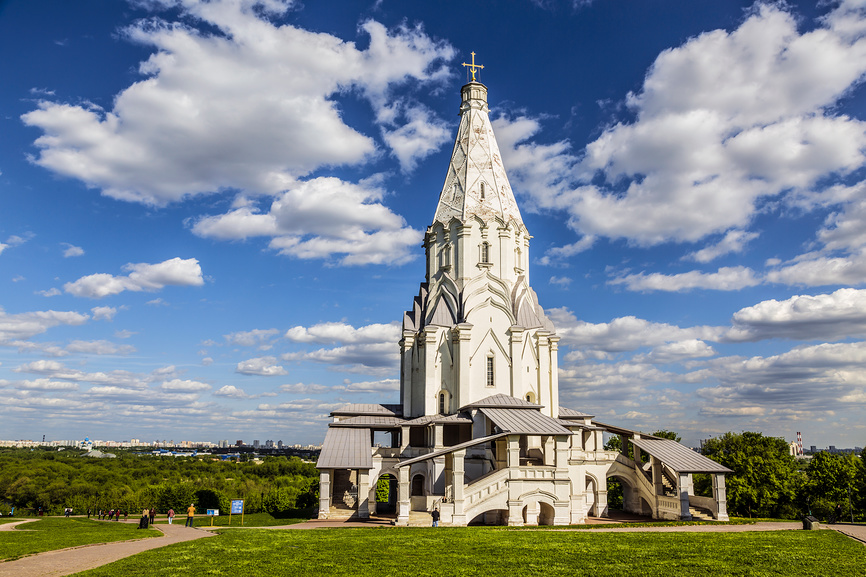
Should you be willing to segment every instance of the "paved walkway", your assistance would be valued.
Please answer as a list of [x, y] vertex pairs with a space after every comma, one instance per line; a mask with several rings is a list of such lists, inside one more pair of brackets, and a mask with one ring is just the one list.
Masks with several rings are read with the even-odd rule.
[[154, 525], [153, 527], [161, 531], [164, 536], [131, 541], [125, 541], [102, 544], [88, 545], [37, 554], [13, 561], [0, 562], [0, 577], [52, 577], [69, 575], [104, 565], [144, 551], [162, 547], [176, 543], [214, 536], [214, 534], [200, 529], [189, 528], [179, 525]]
[[9, 523], [0, 524], [0, 531], [11, 531], [15, 527], [22, 524], [36, 521], [39, 519], [26, 519], [24, 520], [11, 522]]
[[838, 523], [833, 525], [826, 525], [822, 524], [821, 527], [835, 530], [861, 542], [866, 546], [866, 525], [862, 524]]

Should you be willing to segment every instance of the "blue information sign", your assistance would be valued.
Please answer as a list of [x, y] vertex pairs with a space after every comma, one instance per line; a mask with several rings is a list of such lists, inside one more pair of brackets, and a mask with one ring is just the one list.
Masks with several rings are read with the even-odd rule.
[[244, 501], [242, 500], [231, 500], [231, 514], [243, 514]]

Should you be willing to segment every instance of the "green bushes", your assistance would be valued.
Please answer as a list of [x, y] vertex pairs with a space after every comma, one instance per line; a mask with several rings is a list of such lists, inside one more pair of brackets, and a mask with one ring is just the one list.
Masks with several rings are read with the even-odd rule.
[[16, 513], [42, 508], [49, 514], [61, 514], [65, 507], [72, 507], [76, 514], [99, 510], [120, 509], [135, 517], [145, 508], [154, 508], [162, 515], [170, 508], [182, 513], [193, 502], [200, 511], [208, 509], [228, 510], [231, 499], [244, 499], [246, 513], [261, 512], [266, 504], [281, 511], [314, 506], [318, 503], [318, 472], [313, 464], [304, 462], [295, 457], [267, 457], [258, 462], [219, 461], [206, 456], [194, 458], [176, 458], [120, 453], [116, 459], [92, 459], [84, 457], [77, 451], [56, 451], [4, 449], [0, 451], [0, 500], [16, 506]]

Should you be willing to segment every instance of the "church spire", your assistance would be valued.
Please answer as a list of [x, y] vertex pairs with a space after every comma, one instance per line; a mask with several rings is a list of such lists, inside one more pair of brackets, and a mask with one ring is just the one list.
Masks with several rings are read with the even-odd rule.
[[472, 64], [467, 64], [474, 79], [461, 88], [462, 100], [460, 110], [461, 119], [444, 185], [441, 192], [434, 220], [446, 225], [455, 218], [465, 223], [475, 215], [485, 222], [498, 218], [506, 223], [513, 221], [523, 224], [515, 198], [503, 166], [501, 156], [490, 121], [486, 86], [474, 80], [475, 72], [483, 67], [475, 63], [473, 54]]

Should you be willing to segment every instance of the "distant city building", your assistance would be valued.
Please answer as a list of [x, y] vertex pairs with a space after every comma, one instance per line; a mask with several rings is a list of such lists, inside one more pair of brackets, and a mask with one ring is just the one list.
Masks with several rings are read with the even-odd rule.
[[253, 443], [253, 448], [256, 449], [260, 448], [260, 441], [258, 440], [254, 440]]
[[244, 444], [243, 440], [240, 440], [240, 439], [236, 441], [235, 445], [236, 447], [240, 447], [244, 446]]

